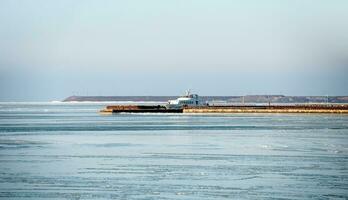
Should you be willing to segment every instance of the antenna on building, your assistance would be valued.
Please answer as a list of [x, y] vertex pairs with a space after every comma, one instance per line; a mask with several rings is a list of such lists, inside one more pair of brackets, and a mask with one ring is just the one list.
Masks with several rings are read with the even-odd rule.
[[189, 96], [191, 92], [189, 88], [187, 91], [186, 89], [186, 96]]

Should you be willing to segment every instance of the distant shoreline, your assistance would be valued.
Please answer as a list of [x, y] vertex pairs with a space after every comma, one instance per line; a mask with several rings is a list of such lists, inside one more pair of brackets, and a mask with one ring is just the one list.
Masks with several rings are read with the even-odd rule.
[[[202, 100], [217, 104], [230, 103], [281, 103], [302, 103], [300, 104], [309, 103], [348, 103], [348, 96], [295, 96], [273, 95], [247, 95], [245, 96], [201, 96]], [[171, 99], [175, 99], [179, 96], [70, 96], [61, 102], [95, 102], [128, 101], [155, 102], [166, 102]]]

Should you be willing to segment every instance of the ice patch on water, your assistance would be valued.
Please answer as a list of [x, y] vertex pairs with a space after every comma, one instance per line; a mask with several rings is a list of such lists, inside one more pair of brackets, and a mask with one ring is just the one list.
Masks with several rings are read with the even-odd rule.
[[261, 148], [266, 149], [270, 149], [272, 147], [269, 145], [261, 145]]
[[54, 104], [61, 103], [61, 101], [55, 100], [50, 102], [50, 103]]
[[278, 144], [276, 145], [261, 145], [259, 146], [263, 149], [266, 149], [279, 150], [284, 149], [289, 147], [286, 145], [282, 145]]

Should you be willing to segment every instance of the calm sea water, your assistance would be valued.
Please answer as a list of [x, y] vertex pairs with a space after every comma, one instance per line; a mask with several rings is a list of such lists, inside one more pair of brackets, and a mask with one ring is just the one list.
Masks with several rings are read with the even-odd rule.
[[348, 199], [348, 115], [266, 114], [192, 115], [180, 114], [124, 114], [102, 115], [97, 112], [104, 104], [52, 103], [0, 103], [0, 199], [224, 199]]

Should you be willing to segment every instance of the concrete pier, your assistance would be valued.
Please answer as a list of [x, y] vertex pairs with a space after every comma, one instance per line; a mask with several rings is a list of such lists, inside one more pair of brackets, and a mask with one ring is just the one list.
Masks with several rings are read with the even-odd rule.
[[348, 105], [294, 105], [294, 106], [291, 105], [287, 106], [221, 106], [223, 107], [216, 106], [194, 107], [183, 108], [183, 113], [329, 113], [344, 114], [348, 114]]
[[153, 106], [145, 105], [116, 105], [114, 106], [108, 106], [104, 109], [99, 112], [104, 113], [182, 113], [183, 111], [183, 109], [168, 109], [164, 106], [158, 105]]
[[212, 106], [190, 107], [185, 107], [182, 109], [168, 109], [164, 106], [160, 105], [151, 106], [131, 105], [124, 105], [108, 106], [99, 112], [106, 113], [321, 113], [344, 114], [348, 114], [348, 104], [338, 104], [340, 105], [333, 104], [329, 105], [323, 104], [312, 104], [310, 105], [284, 105], [262, 106]]

